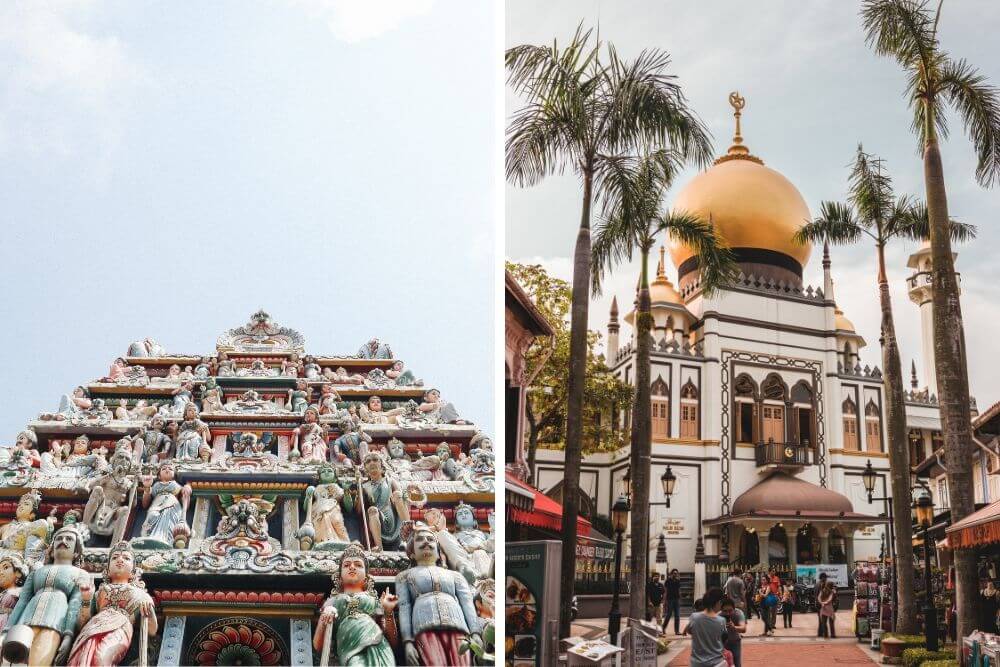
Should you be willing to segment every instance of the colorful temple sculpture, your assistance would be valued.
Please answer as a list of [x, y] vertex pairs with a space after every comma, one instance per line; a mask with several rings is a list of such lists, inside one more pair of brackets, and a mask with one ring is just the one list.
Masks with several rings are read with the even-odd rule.
[[0, 452], [0, 653], [1, 664], [140, 665], [492, 665], [494, 590], [493, 514], [495, 474], [492, 440], [401, 363], [386, 344], [373, 338], [352, 355], [306, 355], [303, 336], [259, 311], [246, 324], [220, 335], [213, 356], [169, 354], [152, 338], [130, 344], [127, 356], [114, 360], [108, 375], [64, 395], [55, 411], [41, 415]]

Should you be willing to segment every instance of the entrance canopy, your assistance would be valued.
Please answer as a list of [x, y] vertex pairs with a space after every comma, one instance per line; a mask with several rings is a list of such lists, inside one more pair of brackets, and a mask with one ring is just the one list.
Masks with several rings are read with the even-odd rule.
[[950, 527], [946, 531], [948, 546], [952, 548], [971, 548], [997, 542], [1000, 542], [1000, 500], [989, 505], [967, 516]]
[[[561, 531], [563, 506], [540, 491], [521, 481], [508, 472], [505, 481], [506, 487], [524, 493], [530, 493], [533, 497], [533, 509], [529, 511], [515, 507], [508, 507], [510, 520], [518, 524], [557, 532]], [[578, 535], [585, 536], [591, 535], [591, 523], [583, 517], [577, 517], [577, 529]], [[512, 494], [508, 491], [508, 497]]]
[[704, 521], [704, 525], [709, 526], [737, 523], [741, 524], [755, 520], [776, 522], [780, 521], [807, 522], [814, 524], [841, 524], [847, 527], [887, 523], [888, 519], [855, 512], [849, 499], [840, 493], [821, 487], [781, 471], [776, 471], [739, 496], [733, 504], [731, 514]]

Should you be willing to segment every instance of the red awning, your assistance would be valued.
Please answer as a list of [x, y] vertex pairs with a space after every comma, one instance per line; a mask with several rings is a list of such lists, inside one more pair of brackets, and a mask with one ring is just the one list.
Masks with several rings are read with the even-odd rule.
[[[507, 473], [506, 478], [506, 484], [514, 486], [532, 493], [534, 497], [534, 509], [530, 512], [515, 508], [510, 510], [510, 518], [515, 523], [549, 530], [557, 532], [561, 530], [562, 522], [562, 505], [545, 495], [540, 491]], [[577, 524], [578, 535], [589, 536], [591, 531], [591, 523], [583, 517], [578, 517]]]
[[950, 548], [970, 548], [1000, 541], [1000, 501], [997, 501], [967, 516], [954, 524], [946, 530], [947, 538]]

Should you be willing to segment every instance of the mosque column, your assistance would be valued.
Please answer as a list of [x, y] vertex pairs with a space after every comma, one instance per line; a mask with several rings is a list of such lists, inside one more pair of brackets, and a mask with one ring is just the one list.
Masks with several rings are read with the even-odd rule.
[[768, 549], [769, 545], [769, 530], [759, 530], [756, 532], [758, 540], [758, 547], [759, 563], [763, 566], [765, 570], [769, 568], [769, 553]]
[[830, 563], [829, 552], [829, 529], [825, 533], [820, 533], [820, 563]]
[[853, 568], [854, 562], [854, 542], [855, 530], [844, 530], [845, 538], [844, 536], [845, 551], [846, 559], [849, 571]]
[[786, 526], [786, 534], [792, 535], [788, 539], [789, 543], [787, 548], [788, 564], [790, 573], [794, 576], [798, 555], [798, 533], [802, 526], [791, 527], [793, 526]]

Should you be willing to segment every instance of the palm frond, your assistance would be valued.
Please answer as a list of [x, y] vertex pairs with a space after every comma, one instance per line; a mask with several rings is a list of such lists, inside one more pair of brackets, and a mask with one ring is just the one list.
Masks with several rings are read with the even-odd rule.
[[591, 277], [592, 295], [599, 296], [604, 275], [614, 266], [631, 260], [641, 241], [642, 229], [625, 211], [618, 209], [613, 215], [600, 217], [594, 230], [591, 253]]
[[949, 60], [942, 66], [939, 84], [942, 92], [957, 109], [963, 120], [965, 132], [969, 137], [977, 154], [978, 162], [976, 172], [977, 182], [986, 187], [1000, 182], [1000, 91], [988, 83], [987, 77], [964, 60]]
[[808, 222], [795, 233], [793, 240], [800, 244], [826, 242], [836, 245], [848, 245], [856, 243], [865, 231], [861, 224], [856, 220], [853, 210], [848, 204], [838, 202], [822, 201], [820, 208], [820, 215], [812, 221]]
[[925, 71], [929, 68], [931, 56], [937, 48], [934, 17], [930, 14], [925, 0], [864, 0], [861, 11], [862, 22], [866, 35], [866, 43], [873, 48], [878, 55], [892, 57], [905, 68], [915, 68], [922, 67]]
[[736, 262], [732, 252], [710, 222], [697, 215], [682, 211], [673, 211], [660, 216], [655, 232], [664, 232], [670, 240], [689, 246], [695, 253], [700, 271], [702, 292], [707, 296], [711, 296], [716, 290], [732, 282], [737, 272]]
[[[918, 241], [928, 240], [930, 236], [930, 228], [928, 211], [925, 203], [901, 199], [894, 213], [894, 217], [898, 218], [894, 225], [893, 232], [895, 237]], [[975, 238], [977, 234], [977, 229], [975, 225], [961, 222], [954, 219], [949, 219], [949, 229], [951, 241], [964, 242]]]
[[880, 227], [888, 218], [893, 202], [892, 181], [884, 167], [884, 161], [875, 155], [864, 152], [863, 148], [859, 143], [849, 179], [849, 193], [848, 200], [857, 213], [857, 223], [864, 227]]
[[533, 185], [549, 174], [563, 171], [567, 165], [578, 161], [579, 143], [574, 140], [577, 130], [575, 123], [576, 119], [561, 117], [552, 113], [553, 109], [537, 104], [530, 104], [515, 112], [508, 128], [505, 157], [506, 176], [508, 181], [523, 186]]

